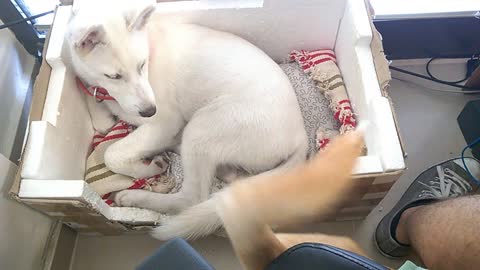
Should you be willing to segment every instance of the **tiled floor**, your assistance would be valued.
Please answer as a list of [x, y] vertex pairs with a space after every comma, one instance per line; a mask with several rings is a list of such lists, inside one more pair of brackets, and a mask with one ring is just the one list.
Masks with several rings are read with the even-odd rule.
[[[398, 118], [400, 129], [408, 155], [407, 162], [408, 169], [389, 194], [377, 208], [362, 222], [346, 222], [331, 224], [322, 224], [315, 228], [322, 232], [350, 235], [359, 242], [371, 257], [388, 266], [396, 267], [403, 262], [388, 260], [377, 253], [372, 242], [372, 234], [381, 217], [391, 208], [411, 182], [422, 170], [435, 163], [453, 157], [458, 156], [465, 143], [457, 124], [456, 117], [470, 97], [462, 95], [442, 94], [424, 90], [420, 87], [398, 81], [393, 81], [390, 92]], [[116, 237], [92, 237], [80, 236], [78, 242], [74, 264], [72, 270], [95, 269], [113, 269], [120, 270], [132, 269], [144, 258], [152, 252], [162, 244], [146, 235], [128, 235]], [[192, 243], [195, 249], [199, 251], [215, 268], [220, 270], [224, 269], [233, 270], [240, 269], [240, 265], [234, 256], [227, 240], [215, 236]], [[465, 68], [460, 64], [443, 64], [433, 66], [437, 75], [446, 80], [462, 77]], [[404, 66], [415, 72], [423, 72], [423, 66]], [[425, 83], [430, 87], [439, 87], [429, 83]], [[394, 74], [397, 78], [402, 76]]]

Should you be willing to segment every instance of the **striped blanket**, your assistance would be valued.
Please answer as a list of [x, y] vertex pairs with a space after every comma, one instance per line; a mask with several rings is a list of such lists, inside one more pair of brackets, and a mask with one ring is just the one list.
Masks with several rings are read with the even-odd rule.
[[111, 198], [113, 192], [129, 189], [146, 189], [154, 192], [167, 193], [175, 186], [175, 180], [169, 173], [171, 157], [172, 153], [166, 153], [162, 154], [163, 164], [160, 164], [163, 169], [163, 173], [158, 175], [152, 176], [148, 178], [135, 179], [124, 175], [114, 173], [106, 167], [104, 160], [104, 155], [107, 148], [116, 141], [125, 137], [136, 128], [123, 121], [119, 121], [107, 134], [102, 134], [98, 133], [94, 135], [92, 143], [92, 151], [87, 159], [87, 163], [85, 177], [86, 182], [101, 196], [108, 205], [113, 205]]

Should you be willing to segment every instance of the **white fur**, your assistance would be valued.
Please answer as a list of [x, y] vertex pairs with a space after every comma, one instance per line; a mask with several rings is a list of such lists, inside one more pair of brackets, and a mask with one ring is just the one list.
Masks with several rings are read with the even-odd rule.
[[[84, 8], [78, 10], [70, 25], [69, 41], [72, 57], [72, 63], [78, 75], [89, 84], [105, 87], [118, 102], [104, 102], [113, 114], [140, 127], [127, 137], [113, 144], [105, 153], [106, 165], [115, 172], [137, 177], [151, 176], [158, 172], [158, 167], [144, 165], [141, 160], [180, 145], [184, 178], [182, 190], [175, 194], [161, 194], [140, 190], [121, 191], [116, 197], [116, 204], [152, 209], [160, 212], [175, 213], [208, 199], [212, 182], [219, 166], [230, 165], [255, 173], [265, 172], [281, 164], [285, 167], [299, 164], [305, 159], [307, 143], [303, 122], [296, 97], [288, 79], [278, 65], [259, 49], [237, 36], [195, 25], [157, 23], [151, 22], [144, 26], [137, 23], [148, 19], [148, 8], [126, 12], [102, 10], [102, 17], [88, 22], [82, 12], [91, 13], [92, 9]], [[214, 198], [173, 217], [156, 231], [155, 236], [162, 239], [178, 236], [197, 236], [207, 234], [219, 226], [218, 218], [214, 212]], [[141, 118], [138, 113], [150, 106], [156, 106], [156, 114], [149, 118]], [[108, 79], [104, 74], [113, 74], [118, 72], [123, 76], [120, 80]], [[148, 58], [148, 66], [139, 73], [138, 64]], [[135, 26], [133, 30], [129, 30], [132, 20]], [[84, 47], [80, 41], [89, 39]]]
[[215, 196], [210, 199], [195, 205], [185, 210], [174, 216], [165, 218], [161, 223], [163, 224], [152, 231], [152, 236], [160, 240], [168, 240], [176, 237], [180, 237], [186, 239], [194, 239], [209, 235], [221, 227], [222, 222], [216, 210], [217, 200], [217, 196]]

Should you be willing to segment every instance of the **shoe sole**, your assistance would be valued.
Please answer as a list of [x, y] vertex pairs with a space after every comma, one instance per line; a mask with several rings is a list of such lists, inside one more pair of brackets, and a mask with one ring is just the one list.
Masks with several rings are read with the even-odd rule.
[[398, 260], [403, 258], [407, 256], [401, 257], [396, 257], [386, 253], [382, 250], [381, 249], [378, 244], [376, 237], [376, 229], [373, 235], [373, 239], [374, 245], [379, 253], [383, 256], [390, 259], [394, 259]]

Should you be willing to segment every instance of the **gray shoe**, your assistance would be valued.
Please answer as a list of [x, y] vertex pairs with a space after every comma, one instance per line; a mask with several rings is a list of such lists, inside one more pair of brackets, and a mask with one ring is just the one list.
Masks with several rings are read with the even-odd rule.
[[[391, 257], [405, 257], [410, 251], [409, 246], [399, 243], [395, 238], [395, 233], [400, 217], [404, 210], [420, 205], [428, 204], [437, 201], [467, 194], [475, 191], [478, 187], [465, 170], [461, 159], [457, 158], [443, 162], [428, 169], [421, 173], [412, 183], [399, 201], [394, 207], [381, 221], [377, 227], [374, 237], [374, 242], [378, 249], [384, 256]], [[475, 176], [480, 169], [479, 163], [476, 159], [470, 158], [466, 158], [466, 163], [469, 169]]]

